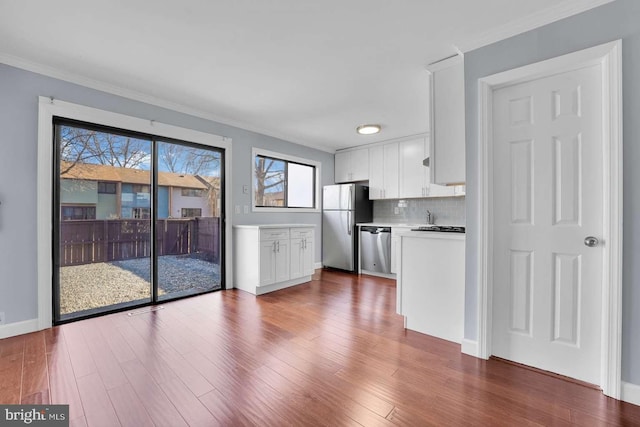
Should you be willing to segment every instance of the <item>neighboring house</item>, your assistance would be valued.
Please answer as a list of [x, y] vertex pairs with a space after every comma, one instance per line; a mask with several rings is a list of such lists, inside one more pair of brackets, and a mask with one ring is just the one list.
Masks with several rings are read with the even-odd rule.
[[[84, 163], [71, 164], [64, 161], [61, 166], [62, 173], [60, 183], [61, 220], [150, 218], [151, 212], [150, 181], [150, 172], [145, 170]], [[165, 172], [158, 172], [158, 218], [181, 218], [219, 215], [219, 179], [194, 175]]]

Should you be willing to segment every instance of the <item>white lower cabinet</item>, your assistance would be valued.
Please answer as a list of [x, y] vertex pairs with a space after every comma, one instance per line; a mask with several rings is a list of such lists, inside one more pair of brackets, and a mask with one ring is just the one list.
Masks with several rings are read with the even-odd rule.
[[393, 274], [397, 274], [400, 264], [400, 248], [401, 240], [400, 235], [402, 233], [410, 231], [413, 227], [393, 226], [391, 229], [391, 272]]
[[234, 240], [234, 287], [258, 295], [309, 281], [314, 270], [314, 225], [282, 225], [278, 226], [266, 225], [247, 226], [234, 226], [233, 232]]
[[314, 272], [314, 229], [300, 229], [291, 229], [291, 237], [290, 241], [291, 245], [290, 266], [290, 278], [292, 279], [312, 275]]
[[454, 233], [420, 232], [408, 232], [401, 236], [400, 249], [401, 253], [398, 259], [398, 278], [396, 288], [399, 314], [405, 316], [405, 328], [458, 343], [462, 341], [464, 324], [465, 272], [465, 235]]

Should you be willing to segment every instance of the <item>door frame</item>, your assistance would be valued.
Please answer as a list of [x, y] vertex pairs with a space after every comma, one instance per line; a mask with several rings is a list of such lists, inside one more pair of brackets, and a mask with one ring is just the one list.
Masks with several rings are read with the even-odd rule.
[[[222, 205], [226, 210], [231, 204], [231, 176], [232, 146], [230, 138], [157, 122], [153, 120], [144, 119], [41, 96], [39, 97], [37, 163], [37, 256], [38, 315], [37, 320], [37, 331], [52, 327], [53, 315], [53, 295], [51, 283], [53, 276], [53, 246], [52, 242], [54, 197], [53, 192], [53, 165], [54, 147], [53, 118], [58, 117], [159, 136], [172, 139], [191, 142], [224, 150], [224, 161], [223, 170], [227, 176], [224, 177], [224, 200]], [[224, 228], [222, 247], [224, 264], [223, 269], [226, 289], [230, 289], [233, 283], [232, 254], [232, 220], [225, 212], [221, 212], [221, 222]]]
[[604, 190], [603, 249], [601, 363], [600, 387], [605, 395], [618, 399], [621, 395], [621, 342], [622, 320], [622, 192], [623, 188], [622, 163], [622, 50], [621, 39], [608, 43], [492, 75], [479, 79], [479, 172], [477, 177], [479, 184], [479, 229], [477, 249], [479, 256], [477, 283], [478, 288], [477, 357], [488, 359], [492, 354], [493, 239], [493, 182], [492, 178], [493, 134], [493, 92], [502, 87], [537, 79], [597, 64], [602, 64], [603, 88], [603, 160]]

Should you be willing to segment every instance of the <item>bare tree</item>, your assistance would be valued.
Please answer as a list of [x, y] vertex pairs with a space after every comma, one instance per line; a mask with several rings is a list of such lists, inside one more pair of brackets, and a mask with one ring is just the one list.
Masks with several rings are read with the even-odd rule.
[[213, 170], [218, 169], [220, 164], [220, 154], [210, 150], [188, 147], [177, 144], [164, 143], [160, 145], [158, 155], [159, 161], [169, 172], [196, 175], [211, 175]]
[[273, 159], [260, 156], [256, 157], [255, 174], [256, 181], [255, 198], [256, 205], [262, 206], [266, 206], [268, 202], [265, 197], [267, 190], [275, 187], [282, 186], [283, 188], [284, 180], [284, 169], [279, 167], [284, 162]]
[[77, 165], [85, 163], [108, 165], [129, 168], [139, 168], [146, 165], [150, 159], [149, 149], [150, 145], [148, 141], [140, 140], [113, 134], [69, 126], [58, 126], [58, 135], [61, 159], [64, 163], [64, 167], [60, 172], [61, 176], [66, 174]]
[[65, 175], [79, 163], [86, 163], [93, 159], [95, 155], [87, 148], [95, 143], [93, 141], [96, 137], [96, 132], [78, 128], [66, 126], [60, 126], [58, 135], [61, 159], [65, 163], [61, 169], [60, 174]]

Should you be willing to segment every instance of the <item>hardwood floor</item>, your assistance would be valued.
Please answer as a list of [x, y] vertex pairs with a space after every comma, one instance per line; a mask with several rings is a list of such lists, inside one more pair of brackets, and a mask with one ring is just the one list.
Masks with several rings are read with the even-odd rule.
[[69, 403], [71, 426], [103, 426], [328, 425], [407, 425], [411, 426], [448, 425], [582, 425], [640, 425], [640, 407], [604, 397], [600, 391], [497, 360], [482, 361], [462, 354], [458, 345], [403, 329], [403, 319], [395, 313], [395, 281], [319, 270], [311, 283], [258, 297], [239, 291], [225, 291], [164, 304], [162, 309], [145, 309], [77, 322], [36, 333], [0, 340], [0, 403]]

